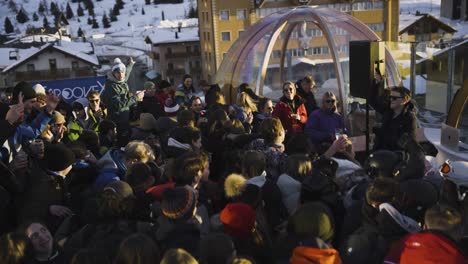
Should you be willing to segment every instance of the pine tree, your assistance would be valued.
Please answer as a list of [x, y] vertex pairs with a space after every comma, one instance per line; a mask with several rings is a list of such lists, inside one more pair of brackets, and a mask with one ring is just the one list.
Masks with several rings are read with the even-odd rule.
[[29, 19], [24, 10], [21, 8], [17, 14], [16, 16], [16, 20], [20, 23], [24, 23], [28, 21], [29, 21]]
[[46, 16], [45, 18], [44, 16], [43, 21], [43, 28], [49, 28], [49, 23]]
[[118, 6], [119, 10], [124, 8], [124, 4], [126, 4], [122, 1], [124, 0], [116, 0], [116, 5]]
[[94, 18], [93, 17], [92, 24], [92, 28], [99, 28], [99, 25], [96, 19]]
[[80, 3], [79, 3], [77, 11], [77, 15], [80, 17], [84, 16], [84, 11]]
[[118, 4], [115, 4], [113, 9], [112, 14], [116, 16], [120, 15], [120, 11], [117, 5]]
[[8, 3], [8, 6], [10, 10], [14, 12], [18, 12], [17, 6], [15, 1], [14, 0], [10, 0]]
[[117, 16], [113, 14], [113, 8], [111, 8], [109, 12], [110, 21], [113, 22], [117, 21]]
[[93, 23], [93, 21], [91, 17], [88, 17], [87, 23], [88, 25], [92, 25]]
[[197, 18], [197, 12], [193, 6], [190, 6], [189, 12], [188, 15], [187, 19], [188, 18]]
[[73, 10], [72, 11], [71, 7], [69, 3], [67, 3], [66, 10], [66, 17], [67, 19], [71, 19], [74, 15]]
[[145, 4], [148, 5], [152, 4], [151, 3], [151, 0], [145, 0]]
[[8, 34], [9, 33], [10, 33], [14, 32], [14, 28], [9, 18], [7, 17], [6, 16], [4, 23], [5, 32]]
[[159, 0], [153, 0], [153, 3], [156, 5], [161, 3], [161, 1]]
[[165, 19], [165, 15], [163, 10], [161, 13], [161, 20], [164, 21]]
[[38, 12], [40, 15], [44, 15], [45, 9], [44, 5], [41, 3], [39, 3]]
[[52, 14], [55, 14], [56, 13], [58, 9], [56, 3], [52, 1], [50, 4], [50, 10]]
[[77, 32], [78, 37], [83, 37], [84, 34], [80, 26]]
[[143, 15], [145, 15], [145, 11], [143, 7], [141, 13]]
[[104, 28], [109, 28], [111, 26], [108, 18], [105, 12], [102, 18], [102, 23]]
[[85, 6], [85, 8], [89, 10], [90, 9], [94, 9], [94, 5], [92, 0], [83, 0], [83, 2]]
[[35, 11], [33, 14], [33, 21], [38, 21], [39, 18], [37, 14], [36, 13]]

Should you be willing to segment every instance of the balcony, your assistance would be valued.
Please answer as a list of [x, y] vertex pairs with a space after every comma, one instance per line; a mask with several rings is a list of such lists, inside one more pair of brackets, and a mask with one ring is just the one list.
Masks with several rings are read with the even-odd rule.
[[185, 70], [186, 69], [167, 69], [166, 74], [167, 75], [182, 75], [186, 73]]
[[35, 71], [19, 72], [15, 72], [15, 79], [24, 81], [47, 80], [65, 79], [72, 78], [77, 78], [82, 77], [95, 76], [95, 73], [93, 69], [89, 67], [81, 67], [74, 69], [67, 69], [45, 70]]
[[165, 53], [165, 58], [168, 59], [189, 58], [188, 57], [200, 56], [200, 52], [198, 51], [194, 51], [190, 52], [179, 52]]

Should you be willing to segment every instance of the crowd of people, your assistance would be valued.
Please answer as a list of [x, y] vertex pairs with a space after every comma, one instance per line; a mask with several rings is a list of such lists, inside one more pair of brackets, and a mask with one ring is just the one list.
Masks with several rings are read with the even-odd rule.
[[250, 263], [346, 263], [468, 263], [464, 224], [468, 202], [461, 184], [463, 176], [463, 162], [444, 164], [439, 173], [425, 163], [425, 151], [415, 139], [415, 117], [409, 92], [403, 86], [387, 89], [387, 95], [373, 97], [372, 106], [383, 115], [381, 128], [376, 130], [376, 145], [371, 155], [358, 161], [349, 140], [337, 95], [327, 91], [317, 104], [314, 93], [316, 85], [313, 77], [308, 76], [296, 82], [287, 82], [282, 85], [283, 97], [270, 99], [256, 94], [248, 84], [240, 85], [236, 102], [227, 105], [220, 87], [203, 81], [195, 88], [191, 75], [186, 75], [177, 87], [165, 80], [145, 82], [142, 91], [131, 92], [126, 82], [134, 62], [125, 65], [117, 58], [108, 74], [103, 93], [94, 91], [70, 104], [39, 86], [21, 81], [14, 87], [11, 100], [0, 104], [0, 236], [0, 263], [62, 263], [85, 264], [203, 263], [211, 264]]

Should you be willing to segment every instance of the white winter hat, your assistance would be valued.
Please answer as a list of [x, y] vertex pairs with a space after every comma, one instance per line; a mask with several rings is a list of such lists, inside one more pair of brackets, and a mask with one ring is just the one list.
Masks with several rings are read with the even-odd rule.
[[45, 94], [45, 89], [42, 85], [38, 83], [39, 84], [35, 84], [33, 87], [33, 88], [37, 95], [38, 94], [44, 94], [45, 96], [46, 92]]
[[121, 61], [119, 58], [115, 58], [112, 66], [112, 69], [111, 69], [113, 73], [117, 71], [124, 72], [126, 71], [126, 67]]

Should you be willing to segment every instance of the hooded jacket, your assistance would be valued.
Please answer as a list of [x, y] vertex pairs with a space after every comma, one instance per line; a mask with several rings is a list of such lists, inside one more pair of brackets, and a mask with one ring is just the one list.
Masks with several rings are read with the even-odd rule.
[[[280, 100], [276, 105], [272, 114], [273, 117], [277, 117], [281, 122], [285, 130], [289, 133], [299, 133], [303, 132], [303, 128], [307, 121], [307, 112], [302, 99], [298, 96], [295, 96], [291, 102], [295, 105], [295, 109], [292, 109], [287, 99], [283, 96]], [[296, 114], [300, 116], [300, 120], [292, 118], [291, 114]]]
[[134, 64], [134, 62], [132, 62], [126, 67], [125, 78], [123, 81], [118, 81], [112, 73], [111, 71], [108, 72], [104, 90], [101, 95], [102, 99], [108, 110], [108, 118], [116, 123], [124, 123], [129, 121], [130, 113], [130, 107], [137, 103], [137, 97], [131, 95], [127, 82], [128, 79]]

